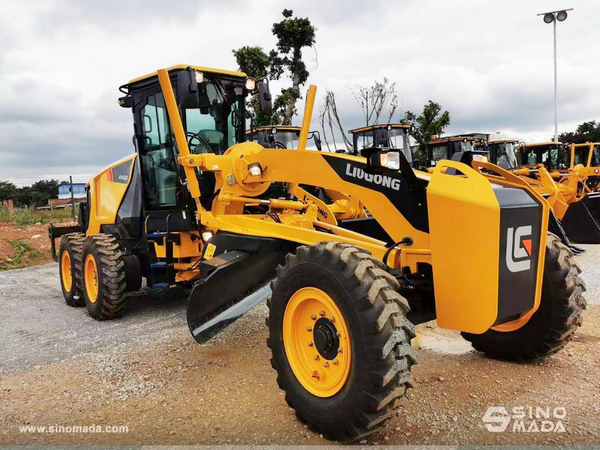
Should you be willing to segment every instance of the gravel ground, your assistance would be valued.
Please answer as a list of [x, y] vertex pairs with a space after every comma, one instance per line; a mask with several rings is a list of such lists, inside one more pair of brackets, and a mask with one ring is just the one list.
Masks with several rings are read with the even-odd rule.
[[[265, 342], [267, 331], [264, 325], [266, 306], [260, 305], [205, 346], [194, 343], [185, 324], [185, 296], [146, 291], [132, 296], [125, 317], [111, 322], [96, 322], [81, 308], [68, 308], [62, 300], [56, 264], [27, 269], [0, 273], [0, 424], [0, 444], [323, 444], [328, 443], [298, 422], [277, 387]], [[589, 251], [578, 257], [588, 289], [589, 308], [584, 317], [584, 326], [566, 350], [539, 364], [518, 365], [484, 358], [456, 333], [438, 329], [434, 323], [420, 325], [415, 346], [419, 348], [420, 364], [413, 370], [418, 384], [388, 427], [361, 443], [450, 445], [467, 444], [597, 444], [600, 440], [600, 364], [596, 355], [600, 339], [599, 274], [600, 246], [583, 246]], [[566, 407], [565, 433], [492, 433], [486, 430], [481, 418], [489, 406]], [[18, 426], [87, 425], [127, 425], [127, 433], [21, 433]]]

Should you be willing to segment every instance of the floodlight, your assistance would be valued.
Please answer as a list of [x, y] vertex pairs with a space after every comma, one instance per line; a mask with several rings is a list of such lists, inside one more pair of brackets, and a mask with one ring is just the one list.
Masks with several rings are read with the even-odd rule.
[[563, 10], [563, 11], [558, 12], [556, 17], [558, 21], [562, 22], [562, 21], [566, 20], [568, 16], [567, 11]]
[[543, 19], [545, 23], [549, 24], [553, 22], [554, 20], [554, 14], [552, 13], [548, 13], [546, 14], [545, 14]]

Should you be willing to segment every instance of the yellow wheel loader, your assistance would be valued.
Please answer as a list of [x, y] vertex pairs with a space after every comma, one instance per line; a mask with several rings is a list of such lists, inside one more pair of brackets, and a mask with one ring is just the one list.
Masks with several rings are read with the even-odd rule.
[[[571, 241], [579, 243], [600, 243], [600, 195], [595, 190], [599, 176], [599, 171], [596, 145], [592, 143], [572, 145], [551, 142], [536, 144], [527, 144], [519, 147], [516, 155], [523, 168], [521, 172], [531, 171], [524, 175], [535, 177], [549, 190], [553, 189], [552, 183], [548, 180], [549, 176], [556, 181], [556, 204], [555, 209], [557, 217], [561, 220], [562, 226]], [[546, 170], [539, 168], [542, 163]]]
[[[443, 158], [451, 158], [468, 163], [472, 160], [489, 161], [521, 177], [549, 202], [553, 213], [550, 222], [550, 230], [558, 236], [575, 254], [584, 251], [570, 242], [595, 243], [600, 242], [600, 226], [590, 211], [596, 209], [593, 196], [586, 195], [588, 190], [587, 181], [591, 171], [580, 164], [568, 166], [567, 147], [560, 143], [548, 143], [521, 145], [515, 140], [498, 140], [487, 142], [472, 136], [456, 136], [429, 141], [429, 166], [434, 166]], [[592, 205], [591, 209], [586, 205]]]
[[[351, 441], [380, 429], [394, 416], [407, 389], [413, 385], [411, 369], [418, 359], [410, 343], [416, 332], [413, 325], [436, 318], [440, 327], [461, 331], [476, 349], [494, 357], [516, 360], [537, 360], [563, 349], [581, 323], [584, 285], [572, 254], [548, 229], [550, 205], [525, 181], [494, 165], [476, 161], [470, 165], [448, 160], [439, 161], [432, 174], [413, 170], [401, 151], [379, 147], [363, 148], [360, 156], [305, 150], [316, 90], [312, 85], [307, 96], [304, 118], [296, 149], [271, 149], [245, 140], [245, 98], [257, 90], [264, 110], [270, 110], [270, 95], [265, 85], [236, 72], [183, 65], [153, 72], [122, 86], [121, 106], [132, 108], [136, 152], [97, 174], [88, 184], [88, 201], [78, 229], [51, 227], [51, 239], [62, 236], [58, 258], [62, 286], [68, 304], [85, 302], [92, 317], [105, 320], [121, 313], [128, 291], [138, 289], [144, 276], [150, 286], [190, 286], [187, 320], [193, 338], [203, 343], [264, 299], [269, 299], [268, 341], [279, 386], [286, 392], [285, 400], [311, 429], [332, 440]], [[317, 186], [358, 199], [372, 221], [387, 235], [387, 241], [374, 236], [369, 222], [353, 230], [325, 204], [302, 194], [302, 186]], [[287, 199], [261, 197], [272, 183], [285, 183], [292, 194]]]

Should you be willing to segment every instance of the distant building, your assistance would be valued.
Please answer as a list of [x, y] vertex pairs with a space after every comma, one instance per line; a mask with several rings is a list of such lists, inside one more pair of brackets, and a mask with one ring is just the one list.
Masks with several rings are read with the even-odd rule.
[[[62, 200], [65, 199], [71, 200], [71, 184], [65, 182], [58, 185], [58, 199]], [[73, 197], [76, 199], [81, 199], [86, 197], [85, 183], [72, 183], [73, 193]]]

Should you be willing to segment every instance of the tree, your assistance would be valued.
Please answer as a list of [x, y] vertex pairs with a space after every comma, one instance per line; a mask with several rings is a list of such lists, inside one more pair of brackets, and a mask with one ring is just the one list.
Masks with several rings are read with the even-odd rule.
[[570, 132], [560, 133], [559, 138], [560, 142], [567, 143], [575, 143], [596, 142], [600, 142], [600, 123], [598, 123], [594, 120], [582, 123], [577, 128], [575, 132]]
[[351, 90], [355, 99], [361, 107], [365, 121], [365, 126], [379, 123], [380, 116], [389, 104], [386, 123], [390, 122], [398, 106], [398, 97], [396, 89], [396, 82], [390, 83], [388, 79], [384, 78], [382, 82], [375, 80], [371, 86], [357, 86]]
[[292, 81], [292, 86], [282, 90], [281, 94], [276, 98], [274, 105], [275, 112], [279, 117], [279, 123], [289, 125], [296, 111], [296, 101], [301, 98], [300, 88], [307, 81], [309, 74], [302, 57], [302, 48], [313, 46], [316, 38], [315, 34], [316, 30], [308, 18], [293, 17], [293, 10], [284, 9], [282, 13], [285, 18], [280, 22], [273, 24], [272, 33], [277, 39], [277, 51], [271, 50], [270, 57], [272, 62], [270, 74], [273, 79], [279, 79], [282, 74], [287, 71]]
[[326, 90], [325, 99], [319, 114], [319, 120], [323, 133], [323, 137], [328, 151], [332, 151], [332, 150], [329, 144], [329, 139], [332, 140], [333, 151], [337, 150], [335, 137], [336, 133], [339, 133], [345, 146], [348, 151], [352, 150], [352, 144], [349, 140], [343, 126], [342, 126], [337, 107], [336, 97], [334, 91]]
[[[390, 123], [398, 107], [398, 96], [395, 82], [391, 83], [385, 77], [382, 82], [375, 80], [372, 85], [366, 86], [356, 86], [349, 88], [356, 101], [360, 105], [364, 119], [364, 125], [367, 126], [380, 123], [381, 116], [385, 117], [385, 123]], [[336, 95], [333, 91], [327, 90], [325, 98], [321, 108], [319, 117], [324, 139], [327, 147], [329, 150], [329, 138], [335, 143], [335, 134], [338, 133], [342, 136], [343, 143], [348, 151], [352, 151], [352, 143], [347, 137], [346, 131], [342, 124], [337, 108]]]
[[5, 181], [0, 181], [0, 201], [5, 200], [11, 200], [11, 199], [15, 200], [16, 198], [17, 192], [17, 188], [13, 183]]
[[442, 112], [442, 105], [429, 100], [423, 109], [422, 113], [418, 116], [414, 113], [407, 110], [401, 123], [412, 125], [411, 134], [418, 144], [418, 148], [415, 154], [415, 161], [423, 166], [426, 162], [427, 148], [427, 144], [434, 135], [441, 135], [446, 127], [450, 124], [450, 115], [448, 111]]
[[[262, 47], [258, 47], [244, 46], [237, 50], [233, 50], [234, 57], [240, 70], [249, 76], [258, 79], [264, 78], [268, 75], [271, 63], [271, 59], [264, 51]], [[272, 115], [265, 114], [261, 109], [258, 95], [254, 95], [249, 103], [249, 111], [252, 121], [253, 126], [260, 126], [269, 125], [273, 123]]]
[[272, 33], [277, 39], [277, 48], [267, 53], [260, 47], [245, 46], [233, 52], [240, 70], [253, 77], [260, 78], [268, 75], [273, 79], [278, 80], [285, 74], [291, 79], [291, 86], [282, 89], [280, 94], [275, 98], [273, 116], [267, 116], [261, 113], [256, 96], [251, 101], [251, 111], [254, 121], [254, 125], [279, 124], [290, 125], [293, 117], [297, 111], [296, 104], [301, 97], [301, 88], [307, 81], [309, 73], [302, 57], [302, 49], [314, 45], [316, 38], [316, 29], [308, 18], [293, 17], [293, 10], [284, 9], [282, 13], [285, 19], [272, 25]]

